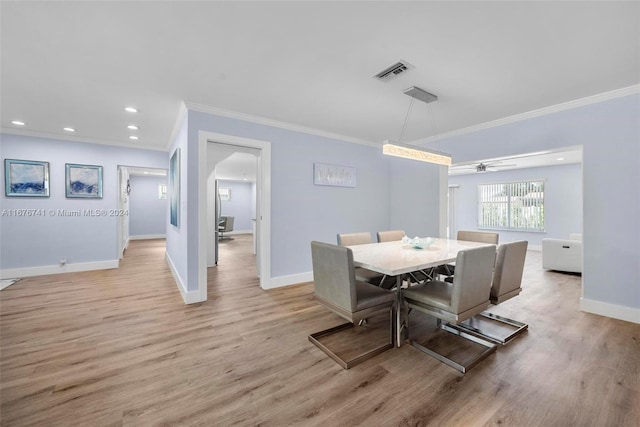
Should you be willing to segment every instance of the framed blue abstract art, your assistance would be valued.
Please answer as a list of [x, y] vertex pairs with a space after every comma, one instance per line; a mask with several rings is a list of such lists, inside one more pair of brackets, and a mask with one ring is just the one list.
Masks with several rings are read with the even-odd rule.
[[90, 165], [72, 164], [66, 163], [66, 198], [102, 198], [103, 179], [102, 174], [103, 166]]
[[8, 197], [49, 197], [49, 163], [41, 161], [18, 160], [12, 159], [5, 159], [5, 195]]

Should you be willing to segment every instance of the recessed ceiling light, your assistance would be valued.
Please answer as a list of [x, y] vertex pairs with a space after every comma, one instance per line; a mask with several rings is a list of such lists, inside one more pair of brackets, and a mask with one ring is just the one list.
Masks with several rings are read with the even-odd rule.
[[565, 157], [559, 157], [555, 160], [560, 161], [566, 160], [563, 158]]
[[149, 172], [147, 171], [142, 172], [145, 174], [149, 174]]
[[138, 136], [131, 135], [130, 137], [129, 135], [129, 139], [133, 140], [137, 140], [139, 139]]
[[126, 106], [125, 111], [132, 113], [136, 113], [139, 111], [136, 108], [132, 107], [127, 107]]
[[64, 127], [63, 129], [68, 132], [75, 132], [76, 130], [76, 129], [69, 127]]
[[140, 128], [136, 125], [128, 125], [127, 128], [133, 130], [137, 130]]
[[13, 120], [11, 123], [15, 125], [22, 126], [23, 126], [27, 123], [17, 120]]

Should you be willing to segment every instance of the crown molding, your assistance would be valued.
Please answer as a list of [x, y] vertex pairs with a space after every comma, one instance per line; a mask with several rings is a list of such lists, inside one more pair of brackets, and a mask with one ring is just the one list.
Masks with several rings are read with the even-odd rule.
[[538, 109], [523, 113], [510, 116], [496, 120], [440, 134], [430, 137], [412, 141], [410, 144], [419, 145], [442, 140], [448, 138], [506, 125], [525, 120], [594, 104], [601, 102], [626, 96], [640, 93], [640, 84], [631, 86], [586, 97], [551, 106]]
[[288, 130], [327, 138], [352, 143], [376, 147], [378, 148], [382, 147], [380, 143], [343, 135], [305, 126], [290, 123], [253, 115], [238, 112], [204, 105], [185, 101], [184, 104], [188, 110], [190, 110], [249, 122]]
[[181, 102], [174, 124], [170, 137], [166, 144], [165, 151], [169, 151], [173, 142], [175, 139], [182, 123], [187, 114], [188, 110], [187, 105], [186, 107], [185, 102]]
[[156, 151], [167, 151], [164, 147], [141, 145], [143, 144], [129, 143], [89, 137], [84, 137], [69, 135], [63, 135], [65, 136], [49, 133], [29, 130], [25, 130], [10, 128], [4, 128], [4, 127], [0, 129], [0, 133], [49, 139], [72, 142], [88, 143], [112, 146], [116, 146], [126, 148], [147, 150]]

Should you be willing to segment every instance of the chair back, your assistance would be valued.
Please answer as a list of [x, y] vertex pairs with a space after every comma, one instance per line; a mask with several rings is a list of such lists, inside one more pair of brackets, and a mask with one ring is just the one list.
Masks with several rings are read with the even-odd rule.
[[368, 232], [360, 232], [362, 233], [357, 233], [337, 234], [337, 242], [339, 246], [348, 246], [364, 244], [372, 243], [371, 234]]
[[231, 231], [233, 231], [234, 221], [234, 217], [232, 216], [227, 216], [223, 227], [224, 227], [222, 231], [226, 232]]
[[487, 243], [491, 244], [498, 245], [499, 235], [498, 233], [487, 232], [473, 231], [468, 231], [460, 230], [457, 234], [457, 240], [470, 241], [476, 242]]
[[455, 273], [452, 286], [451, 305], [453, 310], [457, 313], [462, 313], [486, 302], [488, 306], [491, 288], [493, 268], [496, 256], [496, 246], [493, 245], [459, 251], [457, 256]]
[[353, 255], [351, 249], [343, 247], [315, 241], [311, 241], [311, 246], [314, 282], [314, 292], [320, 300], [336, 306], [348, 312], [355, 312], [357, 301], [355, 272], [353, 262]]
[[527, 241], [515, 241], [517, 242], [506, 243], [500, 246], [498, 249], [491, 291], [491, 299], [492, 303], [496, 304], [518, 295], [521, 289], [521, 284], [528, 243]]
[[378, 242], [398, 241], [403, 239], [402, 238], [406, 235], [405, 234], [404, 230], [390, 230], [392, 231], [387, 231], [377, 232], [377, 238]]

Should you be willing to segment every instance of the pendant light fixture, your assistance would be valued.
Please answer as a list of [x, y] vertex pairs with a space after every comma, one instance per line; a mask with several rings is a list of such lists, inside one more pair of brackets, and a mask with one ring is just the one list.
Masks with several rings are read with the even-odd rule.
[[412, 98], [402, 129], [400, 137], [400, 141], [396, 142], [388, 139], [383, 141], [383, 154], [398, 157], [426, 162], [441, 165], [447, 166], [451, 165], [451, 157], [449, 154], [414, 146], [402, 144], [405, 129], [415, 98], [428, 104], [438, 99], [437, 96], [423, 90], [415, 86], [412, 86], [404, 91], [405, 94], [411, 96]]

